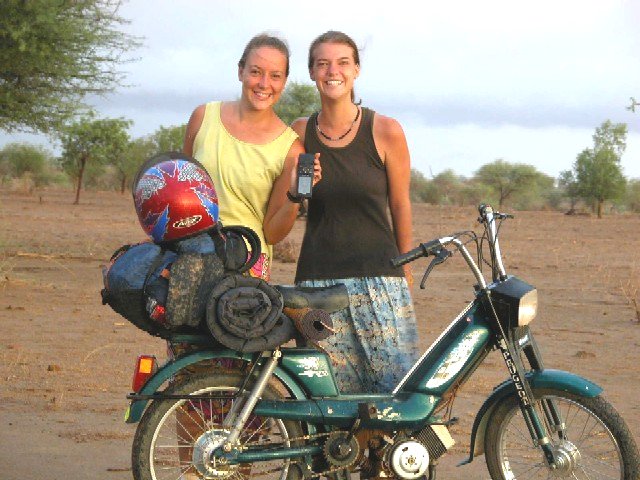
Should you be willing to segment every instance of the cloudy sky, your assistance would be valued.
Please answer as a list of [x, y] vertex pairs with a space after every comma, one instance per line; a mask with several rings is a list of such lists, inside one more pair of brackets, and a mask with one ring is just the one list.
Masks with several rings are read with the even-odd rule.
[[[135, 137], [151, 133], [159, 127], [185, 123], [194, 106], [213, 99], [236, 99], [240, 92], [236, 65], [246, 42], [255, 34], [266, 30], [286, 38], [292, 51], [290, 80], [309, 83], [306, 62], [308, 44], [319, 34], [331, 28], [349, 33], [361, 48], [362, 73], [356, 83], [356, 93], [364, 105], [396, 119], [403, 125], [412, 155], [412, 165], [430, 177], [448, 169], [469, 177], [482, 165], [500, 158], [512, 163], [526, 163], [551, 176], [570, 168], [578, 153], [591, 145], [593, 132], [605, 119], [629, 124], [628, 148], [622, 160], [625, 175], [640, 179], [640, 109], [634, 114], [626, 109], [632, 96], [640, 101], [640, 5], [637, 0], [539, 0], [533, 3], [516, 0], [384, 1], [315, 2], [272, 0], [268, 2], [216, 0], [129, 0], [119, 12], [132, 21], [127, 30], [144, 38], [144, 46], [135, 54], [141, 60], [125, 67], [132, 87], [94, 102], [102, 116], [131, 118], [135, 123], [130, 132]], [[42, 141], [38, 137], [0, 134], [0, 146], [13, 140]]]

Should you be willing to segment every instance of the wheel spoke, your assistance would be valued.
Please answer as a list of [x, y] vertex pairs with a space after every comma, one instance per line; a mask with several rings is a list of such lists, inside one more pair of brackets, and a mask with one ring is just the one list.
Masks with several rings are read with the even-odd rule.
[[[247, 479], [286, 480], [291, 460], [278, 459], [242, 464], [220, 464], [215, 458], [216, 453], [225, 441], [228, 430], [222, 427], [225, 418], [233, 407], [233, 398], [194, 398], [182, 400], [168, 400], [151, 404], [140, 424], [147, 425], [148, 442], [142, 433], [136, 432], [136, 442], [143, 445], [138, 461], [144, 469], [145, 461], [150, 474], [144, 476], [153, 480], [169, 480], [214, 478], [218, 480], [243, 480]], [[289, 438], [303, 436], [299, 423], [264, 417], [250, 416], [243, 428], [239, 440], [239, 447], [252, 449], [290, 446]], [[244, 380], [242, 376], [231, 374], [195, 376], [172, 389], [171, 394], [220, 397], [235, 395], [237, 388]], [[263, 398], [277, 399], [283, 397], [279, 390], [268, 387], [263, 394]], [[134, 478], [140, 479], [134, 467]], [[295, 429], [290, 434], [289, 428]]]
[[[579, 435], [574, 439], [578, 444], [582, 444], [584, 441], [590, 439], [592, 431], [600, 425], [595, 420], [590, 417], [586, 417], [584, 420], [584, 424], [582, 429]], [[593, 425], [589, 426], [591, 420], [593, 420]]]
[[518, 469], [518, 475], [514, 478], [525, 480], [529, 478], [540, 478], [540, 472], [544, 472], [544, 466], [540, 464], [534, 465], [524, 463], [524, 468]]
[[567, 426], [567, 430], [571, 429], [572, 431], [574, 428], [574, 423], [578, 422], [579, 409], [573, 409], [571, 403], [566, 406], [566, 413], [563, 417]]
[[[615, 415], [602, 399], [574, 399], [562, 392], [551, 396], [539, 398], [536, 402], [535, 409], [548, 432], [557, 467], [553, 471], [547, 464], [541, 448], [534, 445], [522, 412], [515, 398], [508, 399], [490, 421], [486, 439], [486, 449], [487, 463], [490, 471], [501, 472], [492, 475], [493, 478], [503, 478], [509, 480], [524, 480], [530, 478], [536, 478], [590, 480], [622, 480], [624, 468], [621, 449], [606, 421], [610, 421], [625, 428], [624, 422]], [[555, 411], [564, 427], [561, 432], [556, 430], [555, 420]]]
[[512, 429], [516, 432], [511, 434], [516, 435], [520, 438], [516, 443], [524, 448], [533, 448], [533, 441], [529, 432], [525, 425], [514, 425]]
[[[615, 473], [618, 470], [614, 464], [609, 462], [606, 462], [593, 456], [590, 456], [583, 459], [580, 465], [583, 470], [587, 471], [587, 470], [595, 472], [602, 472], [601, 474], [606, 476], [606, 478], [616, 478], [615, 475], [611, 476], [601, 471], [610, 470]], [[617, 455], [611, 458], [612, 461], [617, 460]], [[600, 469], [596, 467], [604, 467]]]

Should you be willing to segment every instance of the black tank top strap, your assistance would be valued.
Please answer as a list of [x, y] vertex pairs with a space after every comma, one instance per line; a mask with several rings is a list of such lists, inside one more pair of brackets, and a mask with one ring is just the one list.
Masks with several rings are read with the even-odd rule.
[[[315, 127], [318, 115], [319, 115], [319, 111], [312, 114], [308, 119], [305, 130], [305, 148], [306, 150], [307, 139], [310, 139], [312, 137], [317, 138], [316, 133], [316, 129]], [[305, 151], [310, 152], [309, 149]]]

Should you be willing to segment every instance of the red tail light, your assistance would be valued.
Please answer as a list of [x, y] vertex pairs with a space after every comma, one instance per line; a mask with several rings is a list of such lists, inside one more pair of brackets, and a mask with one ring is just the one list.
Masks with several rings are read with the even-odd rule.
[[142, 355], [138, 356], [132, 382], [132, 388], [134, 392], [138, 393], [150, 377], [154, 374], [157, 369], [156, 357], [149, 355]]

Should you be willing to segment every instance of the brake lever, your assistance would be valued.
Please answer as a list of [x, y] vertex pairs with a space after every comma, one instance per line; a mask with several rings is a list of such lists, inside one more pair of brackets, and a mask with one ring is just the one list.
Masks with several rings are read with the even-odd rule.
[[420, 285], [420, 289], [425, 289], [426, 281], [432, 270], [435, 266], [444, 263], [448, 258], [452, 256], [452, 254], [448, 249], [442, 248], [433, 253], [434, 257], [431, 261], [426, 270], [422, 278]]

